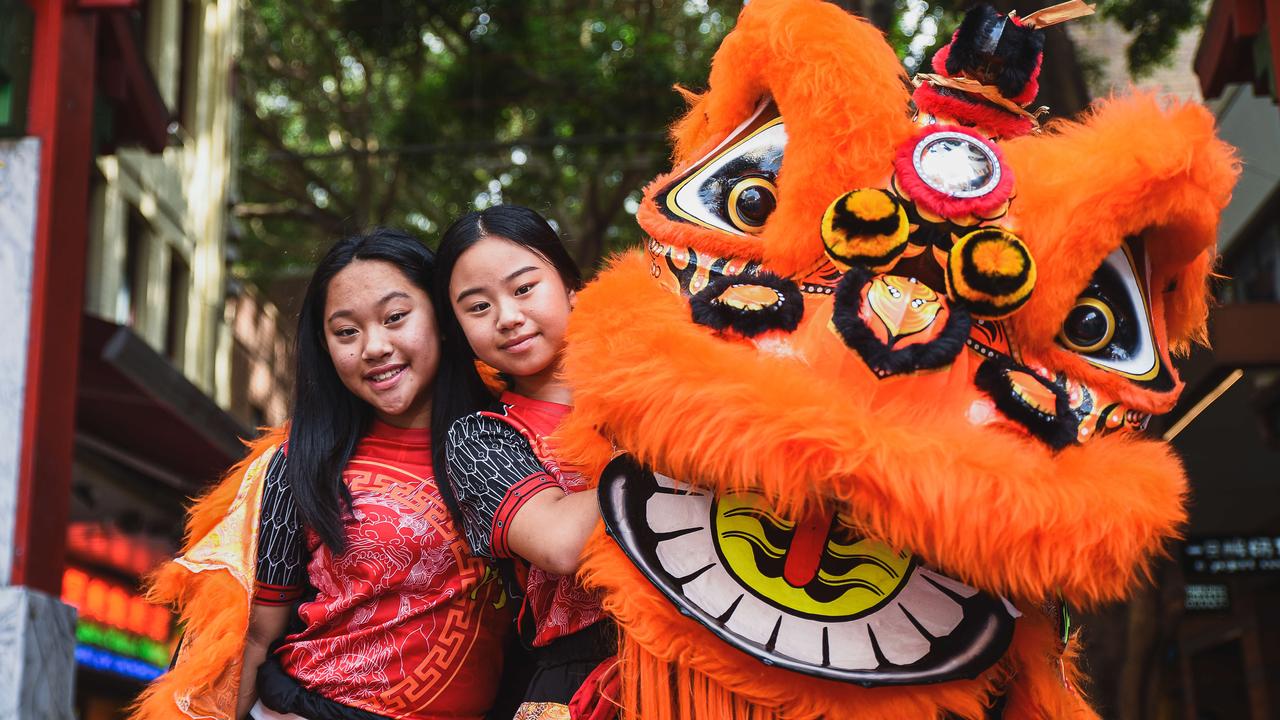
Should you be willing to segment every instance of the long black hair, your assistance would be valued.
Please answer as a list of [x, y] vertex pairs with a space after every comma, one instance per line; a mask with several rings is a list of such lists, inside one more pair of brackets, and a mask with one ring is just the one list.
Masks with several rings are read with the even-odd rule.
[[343, 518], [352, 500], [341, 475], [374, 416], [372, 407], [352, 394], [343, 384], [336, 371], [325, 338], [324, 311], [331, 279], [355, 260], [375, 260], [387, 262], [398, 268], [409, 281], [430, 295], [435, 263], [433, 253], [415, 238], [398, 229], [377, 228], [365, 233], [342, 239], [331, 248], [317, 266], [308, 285], [300, 311], [295, 342], [295, 382], [285, 477], [291, 489], [302, 520], [335, 553], [344, 549]]
[[[449, 288], [452, 271], [461, 255], [481, 240], [490, 237], [502, 238], [522, 246], [543, 257], [555, 268], [567, 290], [579, 290], [583, 283], [581, 272], [554, 229], [540, 214], [528, 208], [514, 205], [499, 205], [463, 215], [445, 231], [437, 249], [437, 266], [433, 297], [441, 333], [442, 348], [436, 386], [442, 390], [433, 399], [431, 424], [433, 463], [437, 478], [446, 478], [445, 448], [448, 430], [457, 419], [488, 408], [493, 404], [493, 396], [487, 389], [475, 365], [476, 357], [459, 323], [450, 298]], [[446, 489], [448, 483], [441, 483], [442, 493], [450, 503], [452, 496]]]

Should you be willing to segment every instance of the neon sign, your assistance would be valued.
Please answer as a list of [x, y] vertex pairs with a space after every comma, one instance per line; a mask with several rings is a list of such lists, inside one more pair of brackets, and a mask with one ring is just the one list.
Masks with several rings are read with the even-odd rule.
[[172, 624], [172, 615], [167, 609], [149, 603], [132, 589], [120, 583], [97, 576], [70, 566], [64, 573], [62, 601], [78, 609], [81, 619], [90, 620], [105, 626], [142, 636], [160, 643], [167, 643], [170, 639]]
[[78, 644], [75, 651], [75, 661], [80, 665], [104, 672], [108, 672], [144, 682], [148, 682], [163, 674], [164, 668], [156, 667], [136, 659], [121, 656], [111, 652], [83, 644]]
[[81, 666], [141, 681], [148, 681], [162, 674], [169, 661], [172, 615], [165, 608], [150, 604], [133, 589], [120, 582], [74, 567], [69, 567], [64, 571], [62, 601], [78, 609], [76, 661]]

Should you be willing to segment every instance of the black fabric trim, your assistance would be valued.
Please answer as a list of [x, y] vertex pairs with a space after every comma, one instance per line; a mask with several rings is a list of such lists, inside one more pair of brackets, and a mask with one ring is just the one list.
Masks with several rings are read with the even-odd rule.
[[860, 268], [850, 268], [836, 288], [832, 322], [846, 345], [857, 352], [868, 366], [880, 377], [926, 369], [933, 369], [948, 366], [963, 349], [972, 323], [971, 317], [966, 307], [953, 303], [943, 329], [934, 341], [909, 345], [897, 350], [885, 345], [859, 317], [862, 288], [873, 279], [870, 272]]
[[527, 478], [546, 472], [526, 440], [512, 425], [488, 415], [478, 413], [460, 418], [449, 428], [446, 447], [447, 479], [459, 505], [462, 530], [473, 553], [482, 557], [495, 557], [491, 543], [496, 516], [509, 489]]
[[605, 618], [572, 634], [554, 639], [547, 646], [532, 648], [532, 654], [540, 666], [547, 666], [576, 661], [600, 661], [617, 653], [618, 629], [612, 620]]
[[[1069, 398], [1065, 391], [1027, 368], [1004, 358], [989, 358], [981, 364], [975, 375], [974, 384], [992, 399], [996, 407], [1002, 414], [1021, 425], [1056, 451], [1071, 445], [1076, 440], [1078, 432], [1078, 420], [1071, 414]], [[1014, 393], [1006, 374], [1011, 371], [1018, 371], [1034, 378], [1053, 393], [1055, 400], [1055, 417], [1049, 418], [1027, 405]]]
[[286, 477], [287, 457], [286, 448], [282, 445], [270, 459], [263, 481], [255, 578], [258, 584], [276, 588], [302, 588], [307, 580], [302, 523], [292, 490]]
[[[769, 272], [760, 272], [756, 274], [742, 274], [713, 277], [705, 288], [689, 299], [694, 322], [719, 331], [732, 330], [746, 337], [753, 337], [771, 330], [794, 331], [803, 317], [803, 300], [798, 286], [793, 282]], [[782, 299], [772, 306], [758, 310], [742, 310], [714, 301], [727, 289], [737, 284], [765, 286], [778, 292]]]
[[259, 698], [265, 706], [277, 712], [298, 714], [311, 720], [390, 720], [387, 717], [338, 703], [303, 687], [298, 680], [285, 672], [277, 655], [272, 651], [259, 668], [257, 676], [257, 686]]
[[553, 702], [568, 704], [591, 672], [604, 661], [616, 654], [618, 629], [611, 620], [603, 619], [573, 634], [555, 639], [548, 646], [531, 649], [536, 668], [525, 695], [525, 702]]

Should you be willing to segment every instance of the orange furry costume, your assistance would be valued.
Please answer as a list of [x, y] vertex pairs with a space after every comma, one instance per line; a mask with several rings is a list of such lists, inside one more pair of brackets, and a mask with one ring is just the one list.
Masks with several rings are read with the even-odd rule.
[[232, 467], [220, 483], [196, 501], [189, 514], [182, 556], [161, 566], [149, 579], [148, 600], [175, 607], [185, 632], [173, 668], [146, 687], [133, 709], [132, 720], [170, 720], [183, 717], [231, 720], [234, 716], [253, 591], [262, 486], [270, 460], [287, 437], [286, 429], [271, 429], [251, 444], [247, 457]]
[[[1217, 139], [1205, 108], [1142, 96], [1103, 102], [1079, 122], [1057, 122], [1041, 131], [1027, 112], [1039, 64], [1036, 30], [1057, 20], [980, 15], [968, 19], [914, 95], [892, 51], [874, 27], [819, 0], [752, 0], [714, 58], [709, 87], [673, 127], [674, 170], [650, 184], [637, 218], [651, 238], [646, 248], [620, 256], [579, 295], [565, 361], [576, 409], [559, 432], [563, 456], [600, 471], [605, 531], [592, 538], [583, 572], [621, 628], [622, 706], [634, 718], [1095, 718], [1085, 699], [1061, 602], [1088, 606], [1125, 597], [1184, 519], [1185, 477], [1167, 446], [1140, 433], [1150, 415], [1170, 410], [1182, 387], [1168, 358], [1203, 336], [1217, 219], [1239, 171], [1232, 149]], [[1010, 73], [984, 73], [984, 56], [1006, 52]]]

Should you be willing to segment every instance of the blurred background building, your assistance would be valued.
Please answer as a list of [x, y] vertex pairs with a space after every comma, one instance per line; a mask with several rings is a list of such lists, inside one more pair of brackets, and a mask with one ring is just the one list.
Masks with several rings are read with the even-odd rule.
[[[1138, 589], [1129, 604], [1093, 611], [1083, 623], [1095, 698], [1106, 718], [1190, 720], [1273, 720], [1280, 717], [1280, 466], [1280, 109], [1277, 105], [1276, 79], [1280, 64], [1280, 3], [1273, 0], [1217, 0], [1207, 5], [1205, 23], [1180, 37], [1169, 64], [1141, 80], [1142, 86], [1170, 97], [1205, 101], [1216, 116], [1222, 138], [1238, 148], [1244, 169], [1219, 229], [1216, 305], [1210, 316], [1210, 348], [1200, 348], [1177, 364], [1186, 386], [1178, 407], [1152, 427], [1172, 443], [1183, 459], [1191, 484], [1187, 540], [1170, 548], [1170, 557], [1156, 566], [1152, 584]], [[1132, 82], [1111, 48], [1125, 46], [1127, 37], [1113, 25], [1099, 23], [1071, 28], [1078, 46], [1095, 59], [1093, 95], [1101, 97]]]
[[[112, 719], [167, 664], [174, 638], [173, 617], [142, 601], [140, 578], [177, 550], [185, 503], [242, 454], [241, 441], [255, 426], [283, 421], [290, 387], [286, 370], [288, 340], [279, 330], [278, 311], [253, 288], [232, 280], [226, 268], [237, 228], [228, 210], [234, 188], [234, 68], [239, 46], [239, 4], [234, 0], [94, 0], [35, 2], [0, 0], [0, 268], [6, 274], [2, 313], [26, 332], [4, 342], [7, 364], [0, 386], [9, 401], [3, 423], [16, 454], [0, 463], [0, 528], [5, 534], [5, 597], [36, 612], [0, 612], [20, 642], [2, 651], [19, 672], [0, 680], [0, 717]], [[74, 625], [65, 605], [79, 610]]]

